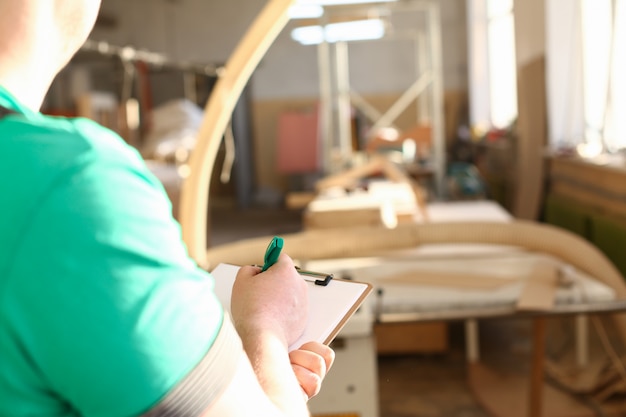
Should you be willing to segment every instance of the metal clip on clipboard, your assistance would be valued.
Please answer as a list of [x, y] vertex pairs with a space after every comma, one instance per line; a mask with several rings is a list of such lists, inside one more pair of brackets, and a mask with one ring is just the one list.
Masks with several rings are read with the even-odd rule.
[[315, 285], [323, 286], [327, 286], [332, 279], [334, 274], [327, 274], [323, 273], [303, 270], [296, 265], [296, 269], [300, 275], [320, 278], [314, 280]]
[[[284, 245], [284, 241], [281, 237], [275, 236], [270, 242], [266, 250], [264, 258], [264, 264], [261, 271], [264, 272], [275, 263], [276, 263]], [[319, 278], [314, 280], [315, 285], [323, 286], [327, 286], [333, 277], [333, 274], [328, 274], [304, 270], [296, 266], [296, 269], [300, 275]]]

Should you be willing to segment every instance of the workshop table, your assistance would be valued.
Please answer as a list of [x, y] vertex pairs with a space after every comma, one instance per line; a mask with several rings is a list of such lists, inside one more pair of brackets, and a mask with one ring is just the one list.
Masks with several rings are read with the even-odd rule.
[[[613, 289], [555, 258], [514, 247], [464, 244], [460, 245], [430, 245], [403, 251], [396, 251], [374, 257], [309, 261], [305, 268], [333, 273], [372, 283], [376, 287], [365, 308], [371, 309], [375, 322], [382, 323], [448, 321], [465, 321], [467, 362], [470, 367], [479, 363], [478, 320], [499, 318], [529, 318], [533, 320], [533, 347], [526, 415], [536, 417], [542, 414], [543, 401], [542, 394], [545, 358], [546, 318], [559, 315], [574, 315], [577, 322], [576, 350], [579, 365], [587, 362], [587, 315], [626, 311], [626, 300], [618, 300]], [[532, 268], [539, 262], [551, 262], [560, 265], [564, 278], [556, 290], [554, 307], [541, 311], [518, 311], [516, 304], [525, 284], [522, 277], [532, 273]], [[465, 286], [457, 278], [468, 273], [472, 276], [490, 277], [488, 281], [474, 287], [470, 281]], [[444, 278], [442, 286], [434, 283], [429, 277]]]

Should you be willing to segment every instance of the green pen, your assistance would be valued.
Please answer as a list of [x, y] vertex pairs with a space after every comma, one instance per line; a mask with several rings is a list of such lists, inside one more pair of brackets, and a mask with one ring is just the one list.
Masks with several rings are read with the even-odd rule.
[[275, 235], [270, 242], [266, 250], [264, 258], [264, 263], [261, 272], [267, 271], [266, 270], [276, 263], [282, 250], [284, 242], [283, 238], [276, 236]]
[[[274, 236], [267, 247], [264, 258], [264, 264], [260, 272], [264, 272], [277, 262], [284, 244], [283, 238], [276, 236]], [[328, 274], [303, 270], [296, 266], [295, 268], [301, 276], [302, 275], [318, 278], [314, 280], [315, 285], [327, 286], [333, 277], [333, 274]]]

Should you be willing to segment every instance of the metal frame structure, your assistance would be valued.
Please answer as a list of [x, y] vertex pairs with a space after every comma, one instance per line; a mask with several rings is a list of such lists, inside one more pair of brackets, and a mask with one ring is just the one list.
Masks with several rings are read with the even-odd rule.
[[[349, 60], [349, 42], [344, 41], [331, 44], [325, 42], [318, 45], [318, 65], [320, 85], [321, 117], [323, 139], [324, 169], [331, 173], [339, 171], [352, 157], [350, 106], [353, 106], [362, 112], [373, 124], [371, 131], [375, 132], [378, 128], [393, 127], [396, 120], [411, 104], [417, 100], [419, 110], [417, 121], [430, 124], [432, 129], [432, 154], [430, 163], [435, 179], [435, 191], [440, 198], [445, 194], [445, 174], [446, 166], [443, 106], [443, 76], [440, 9], [437, 0], [407, 0], [377, 6], [389, 13], [418, 12], [423, 14], [425, 23], [410, 30], [398, 31], [385, 35], [384, 40], [412, 40], [414, 44], [416, 67], [416, 79], [387, 111], [382, 114], [350, 87]], [[361, 12], [365, 15], [373, 6], [356, 5], [349, 6], [326, 8], [321, 23], [327, 22], [338, 15], [349, 13], [354, 14]], [[370, 40], [358, 42], [377, 42]]]

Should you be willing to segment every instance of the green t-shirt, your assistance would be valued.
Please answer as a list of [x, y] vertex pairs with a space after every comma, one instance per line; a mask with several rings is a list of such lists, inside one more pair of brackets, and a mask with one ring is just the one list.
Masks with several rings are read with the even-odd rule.
[[213, 279], [191, 261], [181, 240], [180, 228], [171, 216], [171, 206], [160, 183], [149, 172], [138, 154], [113, 133], [88, 120], [47, 117], [26, 108], [0, 86], [0, 105], [22, 113], [3, 117], [0, 124], [0, 416], [130, 416], [142, 414], [156, 405], [198, 365], [214, 342], [224, 319], [223, 311], [213, 292]]

